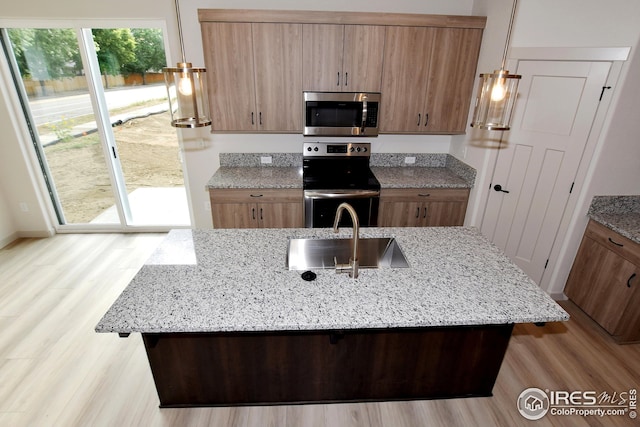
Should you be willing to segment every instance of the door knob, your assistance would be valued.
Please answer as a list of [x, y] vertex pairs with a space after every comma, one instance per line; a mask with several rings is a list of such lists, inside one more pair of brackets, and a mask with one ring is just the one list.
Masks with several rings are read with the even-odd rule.
[[509, 191], [508, 190], [504, 190], [501, 185], [498, 184], [493, 187], [495, 191], [507, 193], [509, 193]]

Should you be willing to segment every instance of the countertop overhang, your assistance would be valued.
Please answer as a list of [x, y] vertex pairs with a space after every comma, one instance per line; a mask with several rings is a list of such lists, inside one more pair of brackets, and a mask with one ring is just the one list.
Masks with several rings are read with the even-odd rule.
[[427, 227], [423, 228], [361, 228], [361, 237], [396, 237], [411, 268], [387, 269], [362, 269], [357, 280], [329, 269], [315, 270], [317, 279], [310, 282], [302, 280], [300, 271], [289, 271], [285, 266], [287, 238], [350, 238], [351, 232], [348, 228], [335, 235], [331, 229], [269, 229], [173, 230], [146, 263], [96, 326], [96, 332], [132, 333], [253, 332], [431, 327], [564, 321], [568, 319], [567, 313], [475, 228], [459, 227]]

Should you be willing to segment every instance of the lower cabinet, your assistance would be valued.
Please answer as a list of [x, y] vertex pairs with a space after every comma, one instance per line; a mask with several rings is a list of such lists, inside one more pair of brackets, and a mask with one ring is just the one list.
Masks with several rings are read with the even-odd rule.
[[469, 193], [469, 189], [381, 189], [378, 225], [385, 227], [411, 227], [434, 226], [460, 226], [464, 223]]
[[335, 402], [357, 402], [490, 396], [509, 342], [513, 324], [399, 329], [290, 331], [200, 333], [142, 333], [161, 407], [219, 406]]
[[565, 288], [565, 294], [578, 306], [615, 338], [619, 342], [632, 342], [640, 340], [640, 282], [640, 245], [596, 222], [590, 221], [586, 230]]
[[212, 217], [214, 228], [296, 228], [304, 226], [303, 207], [303, 197], [301, 189], [209, 189], [210, 194]]

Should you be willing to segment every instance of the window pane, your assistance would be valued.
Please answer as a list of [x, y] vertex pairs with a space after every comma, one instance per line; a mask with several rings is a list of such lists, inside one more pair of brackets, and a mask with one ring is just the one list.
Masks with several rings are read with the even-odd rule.
[[76, 33], [73, 29], [20, 29], [8, 29], [9, 37], [27, 97], [27, 101], [41, 145], [40, 150], [43, 157], [45, 173], [52, 184], [54, 203], [63, 215], [62, 223], [118, 223], [119, 219], [101, 217], [102, 213], [115, 203], [103, 149], [95, 129], [94, 117], [80, 55]]
[[131, 214], [130, 225], [190, 225], [190, 220], [176, 131], [170, 125], [167, 96], [162, 69], [166, 64], [163, 36], [161, 29], [143, 28], [97, 29], [92, 30], [102, 77], [108, 109], [126, 187]]

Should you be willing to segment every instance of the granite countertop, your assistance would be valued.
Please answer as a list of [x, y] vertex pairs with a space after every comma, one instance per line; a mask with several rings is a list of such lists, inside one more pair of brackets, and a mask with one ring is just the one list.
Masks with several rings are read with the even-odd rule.
[[372, 166], [371, 170], [379, 181], [382, 189], [389, 188], [469, 188], [470, 186], [468, 182], [447, 168], [443, 167], [380, 167]]
[[212, 189], [226, 189], [233, 188], [237, 189], [248, 188], [273, 188], [282, 189], [297, 188], [302, 189], [302, 167], [220, 167], [207, 183], [205, 188]]
[[[370, 161], [371, 169], [383, 188], [470, 188], [474, 186], [476, 171], [451, 155], [435, 153], [401, 154], [373, 153]], [[206, 184], [206, 189], [253, 188], [302, 188], [302, 155], [295, 153], [220, 153], [221, 166]], [[408, 156], [414, 157], [417, 162], [411, 165], [404, 164], [404, 159]], [[261, 157], [269, 157], [272, 162], [264, 165], [260, 161]]]
[[289, 271], [285, 265], [288, 238], [350, 238], [351, 229], [341, 229], [338, 236], [329, 229], [279, 229], [173, 230], [135, 277], [96, 326], [97, 332], [144, 333], [313, 330], [399, 328], [562, 321], [568, 319], [566, 312], [557, 304], [475, 228], [455, 227], [427, 227], [423, 228], [361, 228], [361, 237], [395, 237], [410, 264], [409, 268], [361, 269], [359, 279], [352, 279], [346, 274], [337, 274], [333, 269], [315, 270], [318, 278], [310, 282], [302, 280], [300, 271]]
[[594, 196], [588, 212], [588, 216], [595, 221], [628, 238], [636, 243], [640, 244], [640, 195], [632, 195], [628, 196]]

